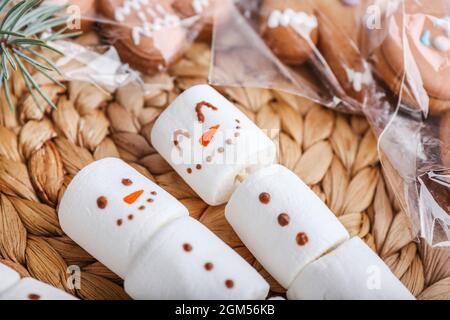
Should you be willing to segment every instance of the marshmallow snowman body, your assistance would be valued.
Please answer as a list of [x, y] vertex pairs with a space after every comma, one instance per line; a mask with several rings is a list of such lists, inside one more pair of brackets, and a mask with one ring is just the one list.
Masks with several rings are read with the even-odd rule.
[[20, 275], [14, 270], [10, 268], [5, 265], [0, 263], [0, 296], [6, 291], [15, 285], [20, 281]]
[[160, 116], [152, 129], [151, 138], [152, 144], [165, 159], [205, 202], [211, 205], [217, 205], [225, 203], [238, 185], [237, 177], [246, 175], [274, 162], [276, 153], [275, 144], [249, 119], [230, 102], [213, 88], [207, 85], [199, 85], [190, 88], [177, 97], [171, 104]]
[[411, 300], [415, 298], [392, 273], [382, 260], [358, 237], [355, 237], [338, 247], [338, 248], [305, 267], [300, 273], [286, 294], [290, 300], [384, 300]]
[[130, 296], [136, 299], [173, 299], [177, 300], [186, 299], [265, 299], [269, 291], [269, 284], [248, 263], [207, 228], [193, 218], [185, 217], [174, 221], [157, 233], [140, 253], [125, 279], [125, 289]]
[[0, 300], [79, 300], [71, 295], [61, 290], [39, 281], [32, 278], [24, 278], [16, 284], [4, 292], [0, 294]]
[[171, 195], [121, 160], [113, 158], [107, 158], [95, 162], [82, 169], [73, 179], [69, 185], [61, 201], [58, 212], [61, 226], [64, 232], [88, 252], [122, 278], [126, 275], [127, 269], [137, 252], [147, 243], [151, 236], [168, 223], [180, 217], [189, 215], [187, 209]]
[[303, 183], [293, 172], [280, 165], [273, 165], [249, 176], [235, 191], [225, 209], [226, 218], [242, 241], [264, 267], [283, 287], [288, 288], [298, 274], [304, 267], [349, 238], [349, 234], [336, 217], [308, 186]]

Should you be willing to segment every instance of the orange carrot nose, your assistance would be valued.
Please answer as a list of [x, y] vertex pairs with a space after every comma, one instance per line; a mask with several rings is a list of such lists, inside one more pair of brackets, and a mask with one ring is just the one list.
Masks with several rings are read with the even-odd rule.
[[217, 131], [220, 127], [220, 125], [215, 125], [206, 131], [202, 136], [199, 141], [204, 147], [207, 147], [212, 140]]
[[139, 190], [137, 191], [132, 193], [123, 198], [124, 202], [125, 202], [130, 205], [132, 204], [143, 194], [144, 190]]

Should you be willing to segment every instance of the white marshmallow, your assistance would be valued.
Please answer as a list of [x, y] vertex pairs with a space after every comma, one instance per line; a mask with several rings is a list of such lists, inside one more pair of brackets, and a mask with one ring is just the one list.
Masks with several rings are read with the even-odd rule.
[[275, 144], [250, 120], [230, 102], [210, 86], [206, 85], [197, 85], [183, 92], [161, 115], [154, 125], [151, 136], [152, 144], [180, 175], [198, 194], [204, 201], [211, 205], [217, 205], [225, 203], [238, 185], [237, 177], [246, 175], [274, 162], [276, 151]]
[[[291, 171], [281, 165], [274, 165], [257, 172], [250, 176], [240, 185], [231, 198], [225, 210], [226, 218], [242, 241], [264, 267], [283, 287], [288, 288], [300, 271], [308, 264], [349, 238], [348, 233], [336, 217], [311, 189], [307, 186]], [[270, 201], [265, 201], [269, 195]]]
[[384, 299], [395, 300], [410, 300], [415, 298], [393, 274], [380, 258], [358, 237], [354, 237], [340, 246], [335, 250], [310, 264], [301, 272], [287, 292], [288, 299], [309, 300], [323, 299], [338, 300], [380, 300]]
[[176, 220], [158, 232], [140, 253], [125, 279], [125, 289], [130, 296], [136, 299], [174, 299], [178, 300], [187, 299], [263, 299], [267, 296], [269, 289], [268, 283], [239, 255], [198, 221], [189, 217], [184, 217]]
[[20, 281], [20, 275], [14, 270], [10, 268], [5, 265], [0, 263], [0, 295], [7, 290], [12, 287]]
[[135, 254], [147, 243], [151, 236], [167, 223], [179, 217], [189, 215], [187, 209], [171, 195], [121, 160], [113, 158], [107, 158], [93, 163], [82, 169], [73, 179], [69, 185], [62, 199], [58, 212], [61, 226], [65, 233], [92, 255], [118, 275], [124, 279], [127, 269]]
[[2, 294], [0, 296], [0, 300], [79, 300], [71, 295], [61, 290], [39, 281], [32, 278], [25, 278], [20, 280], [17, 284]]

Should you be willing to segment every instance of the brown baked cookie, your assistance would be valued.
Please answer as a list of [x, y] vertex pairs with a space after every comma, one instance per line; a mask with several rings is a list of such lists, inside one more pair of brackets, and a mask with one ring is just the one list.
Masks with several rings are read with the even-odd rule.
[[328, 13], [327, 16], [334, 25], [339, 27], [343, 33], [351, 39], [355, 44], [359, 44], [361, 31], [361, 22], [362, 18], [365, 13], [366, 3], [368, 1], [360, 0], [314, 0], [314, 2], [318, 7], [321, 12]]
[[340, 85], [348, 96], [360, 102], [364, 102], [368, 88], [373, 82], [372, 73], [368, 63], [362, 57], [358, 49], [352, 40], [341, 30], [332, 23], [328, 18], [332, 13], [330, 12], [318, 10], [317, 15], [319, 23], [319, 50], [335, 75]]
[[440, 127], [441, 150], [441, 155], [442, 161], [445, 167], [450, 170], [450, 112], [446, 112], [442, 117]]
[[[46, 5], [68, 5], [67, 11], [61, 14], [74, 15], [80, 15], [81, 17], [80, 24], [80, 28], [78, 28], [68, 30], [72, 32], [79, 31], [88, 32], [90, 29], [95, 19], [96, 13], [96, 0], [46, 0], [41, 4]], [[74, 27], [78, 25], [78, 21], [73, 21], [73, 25]], [[72, 26], [72, 21], [70, 21], [70, 22]]]
[[181, 24], [180, 18], [176, 14], [171, 6], [172, 0], [160, 0], [156, 2], [145, 0], [99, 0], [97, 3], [99, 12], [108, 21], [101, 24], [102, 33], [116, 48], [122, 60], [137, 69], [145, 73], [152, 73], [168, 66], [180, 58], [185, 50], [186, 44], [185, 32]]
[[198, 23], [201, 29], [199, 31], [198, 39], [207, 41], [211, 39], [212, 35], [214, 18], [214, 14], [215, 6], [219, 3], [218, 0], [173, 0], [172, 8], [183, 18], [189, 18], [195, 16], [200, 16]]
[[313, 48], [316, 44], [318, 40], [317, 20], [312, 7], [307, 0], [263, 0], [260, 12], [260, 32], [267, 45], [268, 45], [277, 57], [287, 64], [298, 65], [307, 61], [313, 54]]
[[[400, 82], [403, 78], [405, 67], [401, 32], [403, 23], [410, 56], [414, 62], [422, 85], [429, 97], [429, 108], [431, 113], [436, 114], [450, 110], [450, 87], [446, 84], [450, 78], [450, 22], [439, 12], [446, 12], [435, 1], [427, 5], [427, 14], [406, 7], [405, 15], [400, 8], [391, 19], [388, 28], [388, 33], [378, 53], [378, 58], [385, 60], [384, 66], [391, 69], [390, 73], [395, 75], [395, 79], [384, 79], [390, 88], [399, 86], [390, 82]], [[418, 104], [410, 87], [410, 92], [401, 98], [414, 109]], [[414, 69], [408, 68], [410, 78]], [[382, 70], [379, 74], [389, 72]]]

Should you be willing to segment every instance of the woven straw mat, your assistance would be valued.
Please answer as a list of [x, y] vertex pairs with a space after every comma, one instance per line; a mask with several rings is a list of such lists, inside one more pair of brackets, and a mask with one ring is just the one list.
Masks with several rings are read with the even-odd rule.
[[[111, 95], [90, 84], [76, 81], [68, 83], [66, 91], [56, 86], [47, 85], [42, 89], [57, 103], [58, 109], [42, 111], [34, 105], [22, 82], [15, 76], [12, 82], [16, 105], [15, 114], [9, 109], [3, 95], [0, 100], [0, 262], [11, 266], [23, 276], [31, 276], [84, 299], [129, 299], [123, 288], [123, 281], [72, 241], [62, 231], [59, 225], [56, 208], [68, 184], [77, 172], [92, 161], [106, 157], [120, 157], [146, 176], [155, 181], [182, 202], [189, 210], [192, 216], [198, 219], [254, 266], [270, 282], [273, 293], [283, 293], [284, 289], [271, 278], [246, 249], [224, 218], [224, 206], [212, 207], [205, 204], [181, 179], [152, 147], [149, 138], [153, 123], [164, 108], [183, 90], [195, 84], [206, 82], [210, 56], [208, 44], [196, 43], [182, 60], [167, 72], [143, 80], [160, 85], [144, 95], [139, 85], [130, 84]], [[340, 114], [300, 98], [268, 90], [241, 88], [218, 88], [261, 128], [281, 129], [273, 138], [279, 145], [279, 162], [292, 170], [310, 186], [331, 209], [352, 235], [361, 237], [387, 264], [398, 278], [420, 299], [450, 299], [450, 250], [431, 248], [422, 243], [416, 243], [406, 214], [401, 210], [383, 176], [378, 158], [375, 138], [363, 117]], [[68, 266], [74, 265], [81, 267], [81, 288], [76, 290], [67, 284]]]

